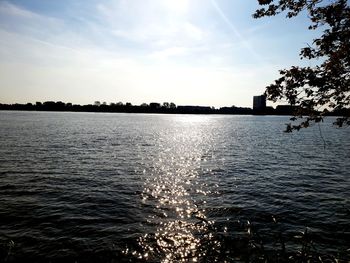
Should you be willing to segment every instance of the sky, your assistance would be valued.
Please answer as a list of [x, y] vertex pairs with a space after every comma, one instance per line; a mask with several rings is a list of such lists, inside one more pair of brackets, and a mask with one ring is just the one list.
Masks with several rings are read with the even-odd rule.
[[97, 101], [111, 103], [120, 102], [130, 102], [134, 105], [153, 102], [173, 102], [178, 105], [197, 105], [218, 107], [235, 105], [245, 107], [252, 107], [252, 97], [263, 93], [265, 87], [278, 77], [278, 70], [306, 62], [300, 61], [299, 54], [301, 48], [312, 42], [315, 33], [307, 30], [309, 20], [303, 15], [293, 19], [286, 19], [283, 15], [270, 18], [253, 19], [252, 15], [258, 7], [257, 0], [70, 0], [0, 0], [0, 103], [21, 103], [52, 100], [82, 104], [91, 104]]

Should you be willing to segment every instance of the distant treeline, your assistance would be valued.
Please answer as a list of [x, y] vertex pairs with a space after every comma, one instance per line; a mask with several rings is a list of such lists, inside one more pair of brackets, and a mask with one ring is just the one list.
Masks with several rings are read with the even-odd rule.
[[[56, 102], [52, 101], [48, 101], [44, 102], [40, 102], [23, 104], [0, 104], [0, 110], [38, 111], [60, 111], [83, 112], [110, 112], [133, 113], [154, 113], [177, 114], [229, 114], [250, 115], [254, 114], [261, 115], [293, 115], [295, 108], [287, 105], [278, 105], [275, 110], [273, 107], [267, 107], [264, 109], [256, 110], [246, 107], [238, 107], [234, 106], [230, 107], [222, 107], [218, 109], [207, 106], [177, 106], [173, 103], [164, 102], [163, 104], [153, 102], [149, 104], [144, 103], [140, 105], [133, 105], [130, 103], [110, 103], [109, 105], [105, 103], [95, 102], [94, 104], [82, 105], [61, 102], [61, 101]], [[341, 115], [341, 112], [333, 112], [328, 115]]]
[[140, 105], [133, 105], [130, 103], [112, 103], [108, 104], [104, 103], [96, 102], [94, 104], [82, 105], [61, 102], [61, 101], [56, 102], [52, 101], [48, 101], [44, 102], [37, 102], [34, 104], [30, 103], [24, 104], [0, 104], [0, 110], [13, 110], [36, 111], [61, 111], [84, 112], [113, 112], [136, 113], [157, 113], [180, 114], [219, 114], [217, 113], [226, 114], [252, 114], [252, 108], [231, 107], [227, 107], [216, 109], [214, 107], [204, 106], [177, 106], [173, 103], [168, 103], [166, 102], [162, 104], [158, 103], [152, 103], [148, 104], [144, 103]]

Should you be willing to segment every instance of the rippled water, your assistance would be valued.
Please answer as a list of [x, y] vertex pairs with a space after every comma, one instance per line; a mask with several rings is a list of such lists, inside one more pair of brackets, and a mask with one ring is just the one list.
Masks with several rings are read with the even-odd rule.
[[118, 262], [122, 261], [159, 262], [211, 262], [256, 261], [282, 254], [295, 258], [306, 253], [328, 256], [345, 261], [349, 260], [350, 220], [350, 174], [350, 128], [338, 129], [331, 126], [332, 121], [292, 134], [282, 133], [287, 117], [265, 116], [158, 115], [26, 112], [0, 112], [0, 261], [15, 262]]

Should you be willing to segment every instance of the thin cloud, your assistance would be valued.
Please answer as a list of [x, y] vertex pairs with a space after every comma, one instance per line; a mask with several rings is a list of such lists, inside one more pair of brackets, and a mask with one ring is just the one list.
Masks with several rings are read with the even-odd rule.
[[39, 15], [35, 13], [25, 9], [23, 9], [15, 5], [5, 1], [4, 2], [0, 2], [0, 14], [4, 15], [8, 15], [13, 16], [20, 17], [28, 19], [42, 19], [42, 16]]
[[[47, 12], [26, 8], [11, 2], [0, 2], [0, 89], [4, 102], [21, 102], [50, 99], [70, 101], [80, 103], [90, 103], [96, 100], [115, 101], [130, 101], [134, 103], [156, 101], [173, 101], [178, 104], [237, 105], [246, 106], [251, 104], [251, 96], [262, 90], [278, 67], [257, 62], [254, 52], [248, 52], [252, 39], [245, 39], [233, 26], [230, 22], [226, 15], [212, 4], [211, 0], [204, 1], [186, 1], [178, 4], [171, 0], [135, 1], [117, 0], [105, 2], [79, 0], [53, 17]], [[227, 28], [231, 30], [229, 35]]]

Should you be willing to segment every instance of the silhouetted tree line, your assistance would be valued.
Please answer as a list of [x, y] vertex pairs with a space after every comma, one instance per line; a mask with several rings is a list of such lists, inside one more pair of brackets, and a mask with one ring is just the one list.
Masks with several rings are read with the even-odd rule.
[[[297, 110], [295, 107], [286, 105], [278, 105], [275, 110], [273, 107], [266, 107], [265, 109], [257, 111], [247, 107], [238, 107], [234, 106], [230, 107], [222, 107], [218, 109], [206, 106], [177, 106], [173, 103], [164, 102], [163, 104], [153, 102], [148, 104], [143, 102], [141, 105], [133, 105], [129, 102], [125, 103], [120, 102], [107, 104], [105, 101], [101, 103], [97, 101], [93, 104], [83, 105], [61, 102], [47, 101], [45, 102], [37, 102], [34, 104], [30, 103], [22, 104], [0, 104], [0, 110], [36, 111], [60, 111], [83, 112], [110, 112], [133, 113], [152, 113], [175, 114], [229, 114], [250, 115], [254, 114], [259, 115], [293, 115], [294, 111]], [[344, 109], [341, 111], [337, 111], [329, 112], [328, 115], [341, 116], [345, 114], [349, 114], [349, 109]], [[342, 111], [348, 111], [347, 113]]]

